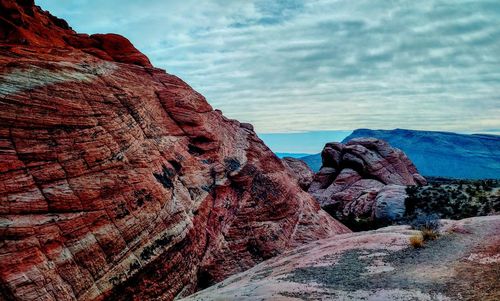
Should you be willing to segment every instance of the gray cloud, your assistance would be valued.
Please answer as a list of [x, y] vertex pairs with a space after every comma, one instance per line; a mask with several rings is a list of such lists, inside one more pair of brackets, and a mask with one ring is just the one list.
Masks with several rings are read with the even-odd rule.
[[213, 106], [221, 109], [230, 117], [253, 123], [259, 132], [274, 132], [366, 128], [407, 128], [474, 132], [500, 128], [500, 5], [497, 0], [469, 0], [375, 1], [371, 0], [289, 1], [232, 1], [214, 0], [201, 2], [192, 0], [176, 1], [150, 0], [145, 1], [89, 0], [70, 1], [38, 0], [38, 4], [65, 19], [79, 32], [115, 32], [125, 35], [158, 66], [181, 77], [207, 97]]

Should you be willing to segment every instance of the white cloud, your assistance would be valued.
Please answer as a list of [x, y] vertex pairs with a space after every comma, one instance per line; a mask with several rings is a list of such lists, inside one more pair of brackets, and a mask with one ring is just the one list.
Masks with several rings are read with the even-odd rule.
[[367, 128], [411, 128], [471, 132], [500, 127], [500, 55], [500, 3], [496, 0], [458, 0], [387, 1], [383, 0], [289, 1], [196, 1], [192, 0], [176, 1], [149, 0], [145, 1], [108, 1], [86, 0], [75, 1], [39, 0], [38, 4], [65, 19], [78, 31], [91, 33], [102, 32], [115, 32], [125, 35], [157, 65], [179, 76], [207, 97], [213, 106], [221, 109], [230, 117], [253, 123], [259, 132], [283, 132], [290, 131]]

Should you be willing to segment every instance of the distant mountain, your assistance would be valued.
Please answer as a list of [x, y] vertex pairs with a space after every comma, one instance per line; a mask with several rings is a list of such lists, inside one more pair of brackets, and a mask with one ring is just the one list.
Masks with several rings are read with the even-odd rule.
[[[316, 154], [313, 155], [305, 153], [285, 153], [277, 152], [274, 154], [280, 158], [290, 157], [295, 158], [301, 158], [309, 156], [316, 156]], [[321, 165], [321, 162], [320, 163]]]
[[[358, 129], [342, 141], [344, 143], [354, 138], [365, 137], [373, 137], [385, 140], [391, 145], [404, 151], [417, 167], [420, 173], [425, 176], [432, 176], [471, 179], [500, 178], [500, 136], [494, 135], [475, 134], [471, 135], [445, 132], [407, 130], [403, 129], [385, 130]], [[320, 154], [301, 157], [315, 172], [321, 167], [321, 158]]]
[[309, 131], [303, 132], [281, 133], [259, 133], [258, 135], [270, 149], [279, 155], [284, 153], [309, 155], [322, 150], [326, 142], [338, 141], [339, 142], [351, 134], [353, 131], [341, 130], [330, 130], [328, 131]]
[[315, 172], [319, 171], [322, 165], [322, 161], [321, 154], [312, 154], [314, 155], [309, 155], [297, 158], [303, 161]]

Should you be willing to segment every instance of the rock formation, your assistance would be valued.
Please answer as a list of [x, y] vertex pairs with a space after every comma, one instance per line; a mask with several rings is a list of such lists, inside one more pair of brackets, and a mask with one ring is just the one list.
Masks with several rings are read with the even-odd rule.
[[298, 159], [290, 157], [283, 157], [282, 161], [292, 177], [295, 178], [298, 184], [303, 190], [307, 191], [311, 184], [313, 180], [314, 174], [312, 170], [308, 167], [306, 163]]
[[405, 195], [405, 185], [423, 185], [427, 182], [418, 172], [415, 167], [402, 151], [392, 147], [384, 141], [372, 138], [357, 138], [345, 144], [337, 143], [327, 143], [321, 154], [323, 164], [319, 172], [315, 174], [314, 179], [310, 186], [309, 191], [318, 201], [322, 207], [334, 215], [345, 221], [350, 221], [362, 219], [375, 220], [394, 220], [402, 217], [405, 211], [404, 205]]
[[220, 111], [213, 110], [203, 97], [178, 78], [152, 66], [146, 57], [121, 36], [76, 34], [65, 21], [54, 17], [34, 5], [33, 0], [0, 0], [0, 299], [45, 300], [147, 300], [160, 298], [166, 300], [185, 295], [278, 254], [293, 246], [349, 230], [322, 211], [312, 197], [300, 189], [288, 174], [282, 163], [260, 140], [249, 125], [225, 118]]
[[442, 220], [441, 236], [433, 241], [425, 241], [425, 248], [415, 249], [409, 243], [410, 236], [419, 235], [417, 230], [411, 230], [406, 226], [394, 226], [358, 233], [353, 233], [337, 236], [335, 240], [327, 239], [318, 241], [266, 261], [245, 272], [232, 276], [221, 283], [182, 300], [187, 301], [222, 300], [240, 300], [244, 301], [263, 300], [394, 300], [500, 300], [500, 284], [498, 277], [500, 262], [500, 216], [470, 218], [460, 221]]

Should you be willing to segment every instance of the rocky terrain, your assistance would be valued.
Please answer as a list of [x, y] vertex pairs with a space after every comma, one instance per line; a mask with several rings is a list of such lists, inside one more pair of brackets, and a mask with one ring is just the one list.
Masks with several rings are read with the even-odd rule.
[[301, 189], [281, 161], [256, 136], [251, 125], [228, 119], [208, 104], [204, 98], [180, 79], [157, 68], [125, 38], [114, 34], [94, 35], [77, 34], [66, 23], [35, 6], [32, 0], [0, 0], [0, 300], [170, 300], [179, 296], [185, 296], [301, 244], [350, 231], [323, 211], [311, 196]]
[[[481, 135], [477, 134], [471, 135], [445, 132], [408, 130], [402, 129], [386, 130], [357, 129], [341, 142], [346, 143], [354, 138], [371, 137], [387, 141], [391, 146], [401, 149], [411, 159], [422, 175], [426, 177], [430, 176], [466, 179], [500, 179], [500, 136], [494, 135]], [[321, 166], [320, 154], [300, 158], [305, 162], [316, 172]]]
[[285, 157], [281, 159], [290, 174], [293, 178], [295, 178], [300, 187], [304, 190], [307, 191], [313, 181], [314, 175], [313, 171], [308, 167], [306, 163], [298, 159], [290, 157]]
[[[328, 143], [321, 154], [322, 167], [316, 175], [300, 159], [276, 157], [255, 134], [252, 125], [229, 119], [209, 105], [205, 98], [180, 79], [157, 68], [124, 37], [113, 34], [78, 35], [67, 23], [36, 6], [33, 0], [0, 0], [0, 300], [167, 300], [180, 299], [205, 288], [187, 300], [315, 300], [338, 299], [397, 300], [405, 299], [499, 300], [500, 217], [491, 215], [498, 212], [498, 182], [433, 182], [429, 186], [406, 155], [382, 140], [372, 138], [352, 139], [346, 143]], [[337, 217], [356, 230], [363, 229], [365, 223], [393, 221], [433, 213], [449, 219], [488, 214], [492, 216], [455, 221], [443, 220], [439, 234], [411, 229], [407, 226], [394, 226], [372, 231], [354, 233], [331, 216]], [[481, 143], [495, 155], [495, 137], [481, 136]], [[499, 164], [485, 159], [495, 172]]]
[[420, 175], [415, 167], [402, 151], [392, 147], [384, 141], [373, 138], [358, 138], [345, 144], [337, 143], [327, 143], [321, 155], [323, 164], [320, 171], [316, 173], [308, 191], [316, 198], [322, 208], [355, 230], [373, 227], [374, 222], [391, 222], [403, 218], [405, 210], [406, 186], [416, 186], [426, 184], [426, 180]]
[[459, 221], [441, 220], [440, 236], [436, 239], [427, 241], [422, 248], [415, 248], [410, 245], [410, 239], [416, 235], [420, 235], [418, 230], [412, 230], [407, 226], [393, 226], [372, 231], [345, 234], [312, 243], [264, 262], [245, 272], [233, 276], [220, 283], [183, 300], [195, 301], [210, 300], [415, 300], [500, 300], [500, 216], [470, 218]]

